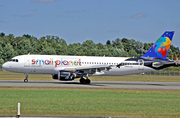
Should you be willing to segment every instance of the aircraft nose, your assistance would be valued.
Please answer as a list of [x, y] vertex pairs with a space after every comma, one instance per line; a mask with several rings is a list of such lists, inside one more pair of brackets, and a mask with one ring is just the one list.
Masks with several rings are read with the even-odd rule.
[[2, 69], [7, 70], [7, 68], [8, 68], [6, 63], [5, 62], [2, 66]]
[[4, 63], [2, 66], [2, 69], [6, 68], [5, 67]]

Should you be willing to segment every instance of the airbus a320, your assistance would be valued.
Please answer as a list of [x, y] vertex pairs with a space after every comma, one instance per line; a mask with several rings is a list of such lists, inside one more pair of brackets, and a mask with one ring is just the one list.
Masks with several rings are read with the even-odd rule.
[[20, 73], [25, 73], [26, 75], [24, 82], [28, 82], [28, 74], [51, 74], [53, 79], [57, 79], [63, 81], [69, 81], [73, 80], [77, 78], [80, 78], [80, 83], [85, 84], [90, 84], [91, 80], [90, 82], [89, 76], [118, 76], [134, 74], [142, 73], [164, 68], [177, 65], [178, 64], [174, 61], [168, 60], [167, 57], [173, 37], [174, 31], [166, 31], [156, 42], [144, 55], [138, 58], [120, 57], [108, 57], [86, 56], [74, 56], [52, 55], [22, 55], [14, 57], [10, 60], [2, 65], [3, 69], [8, 71]]

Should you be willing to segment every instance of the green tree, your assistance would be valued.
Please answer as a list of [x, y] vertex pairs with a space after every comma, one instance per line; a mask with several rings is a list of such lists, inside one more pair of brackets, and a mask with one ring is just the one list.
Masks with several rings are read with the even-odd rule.
[[48, 48], [44, 48], [41, 53], [41, 54], [46, 55], [56, 55], [56, 51], [52, 48], [50, 47], [46, 47]]
[[[81, 45], [80, 43], [72, 43], [74, 44], [69, 44], [67, 47], [67, 55], [75, 55], [77, 53], [79, 55], [84, 54], [86, 53], [82, 50]], [[82, 52], [84, 53], [79, 53]]]
[[131, 47], [131, 49], [134, 49], [135, 47], [136, 41], [134, 39], [130, 39], [129, 42], [129, 43]]
[[106, 45], [111, 45], [111, 41], [109, 40], [107, 40]]
[[22, 37], [20, 41], [17, 43], [17, 47], [18, 51], [17, 51], [19, 55], [21, 55], [31, 53], [31, 52], [33, 49], [31, 46], [30, 40], [25, 37]]
[[135, 50], [133, 49], [132, 49], [128, 52], [128, 56], [131, 57], [138, 57], [138, 56]]
[[149, 43], [144, 43], [144, 50], [147, 51], [151, 48], [152, 45]]
[[37, 43], [37, 38], [33, 36], [31, 36], [29, 40], [30, 40], [31, 50], [31, 54], [37, 54], [38, 53], [37, 46], [38, 48]]
[[115, 49], [112, 50], [114, 54], [114, 56], [118, 57], [122, 57], [126, 55], [124, 49], [113, 48]]
[[68, 52], [67, 45], [66, 41], [63, 39], [61, 39], [57, 36], [53, 37], [55, 36], [52, 36], [53, 41], [53, 45], [55, 43], [54, 40], [55, 40], [57, 45], [55, 46], [54, 46], [56, 53], [56, 54], [61, 55], [67, 55]]
[[[102, 43], [98, 43], [97, 45], [96, 43], [96, 50], [93, 51], [96, 51], [96, 55], [94, 56], [105, 56], [103, 55], [108, 56], [112, 56], [112, 55], [109, 49], [110, 47], [112, 46], [110, 45], [103, 45]], [[109, 48], [108, 46], [109, 46], [110, 46]]]
[[175, 60], [175, 56], [176, 54], [179, 59], [180, 57], [180, 52], [179, 47], [174, 47], [176, 46], [171, 45], [169, 51], [168, 58], [170, 58], [171, 60], [172, 55]]
[[21, 37], [25, 37], [29, 39], [31, 38], [31, 35], [27, 34], [25, 34]]
[[1, 57], [0, 62], [0, 66], [2, 72], [2, 65], [4, 62], [4, 61]]
[[128, 52], [133, 49], [135, 49], [132, 47], [135, 47], [131, 45], [131, 40], [129, 40], [125, 38], [122, 39], [123, 46], [125, 51]]
[[12, 44], [11, 46], [9, 42], [8, 45], [7, 43], [3, 50], [2, 57], [1, 58], [6, 61], [11, 59], [11, 58], [15, 56], [14, 54], [14, 50], [12, 46]]
[[0, 37], [6, 36], [4, 35], [6, 34], [2, 32], [0, 35]]
[[123, 49], [124, 47], [122, 42], [121, 39], [118, 38], [114, 41], [112, 41], [112, 46], [116, 48]]
[[4, 51], [3, 49], [6, 45], [2, 37], [0, 37], [0, 56], [2, 59], [2, 53], [3, 55]]
[[[67, 45], [66, 41], [63, 39], [61, 39], [57, 36], [52, 36], [50, 35], [44, 36], [38, 39], [28, 34], [25, 34], [21, 37], [16, 37], [15, 38], [13, 34], [6, 35], [6, 37], [4, 33], [0, 33], [0, 58], [1, 58], [6, 61], [13, 57], [14, 56], [24, 54], [28, 54], [29, 52], [33, 54], [48, 54], [53, 55], [51, 54], [64, 55], [78, 55], [83, 56], [81, 55], [92, 56], [112, 56], [121, 57], [123, 56], [138, 57], [142, 55], [149, 50], [153, 44], [153, 43], [143, 43], [139, 41], [135, 41], [134, 39], [130, 39], [124, 38], [122, 40], [118, 38], [113, 41], [107, 40], [106, 44], [104, 45], [101, 43], [96, 44], [91, 40], [87, 40], [81, 44], [82, 43], [75, 43]], [[174, 47], [173, 44], [170, 48], [168, 57], [171, 58], [172, 54], [173, 56], [177, 55], [179, 59], [180, 57], [180, 52], [179, 47]]]
[[42, 51], [48, 47], [48, 44], [45, 38], [46, 37], [41, 37], [40, 40], [37, 40], [37, 50], [40, 55]]
[[97, 51], [96, 49], [96, 45], [95, 44], [92, 40], [85, 40], [87, 41], [83, 42], [81, 47], [84, 52], [87, 52], [85, 54], [88, 56], [95, 56]]
[[141, 55], [145, 53], [146, 51], [144, 49], [144, 44], [142, 42], [138, 41], [137, 41], [135, 45], [135, 49], [137, 53], [137, 54], [141, 54]]

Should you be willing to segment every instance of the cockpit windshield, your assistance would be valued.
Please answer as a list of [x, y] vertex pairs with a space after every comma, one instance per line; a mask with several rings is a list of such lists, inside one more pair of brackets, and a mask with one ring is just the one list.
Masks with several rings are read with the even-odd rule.
[[18, 59], [11, 59], [8, 61], [13, 62], [18, 62]]

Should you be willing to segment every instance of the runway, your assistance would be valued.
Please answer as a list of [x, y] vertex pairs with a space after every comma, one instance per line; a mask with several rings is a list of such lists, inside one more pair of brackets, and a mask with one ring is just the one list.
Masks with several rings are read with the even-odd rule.
[[180, 90], [180, 82], [128, 82], [120, 81], [122, 82], [116, 81], [92, 81], [91, 84], [87, 85], [88, 84], [80, 84], [79, 81], [66, 81], [68, 82], [60, 81], [30, 81], [27, 83], [22, 82], [24, 81], [12, 80], [0, 80], [0, 87], [38, 87], [61, 88], [99, 88], [116, 89], [151, 89], [168, 90]]

